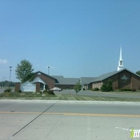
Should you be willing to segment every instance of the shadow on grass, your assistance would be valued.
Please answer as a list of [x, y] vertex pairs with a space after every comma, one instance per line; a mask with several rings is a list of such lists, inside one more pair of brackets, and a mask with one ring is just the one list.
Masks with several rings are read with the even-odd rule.
[[135, 98], [127, 98], [113, 97], [109, 97], [91, 96], [77, 95], [61, 94], [56, 94], [52, 95], [47, 93], [21, 93], [9, 92], [11, 93], [6, 93], [0, 94], [0, 99], [16, 99], [31, 100], [70, 100], [85, 101], [127, 101], [140, 102], [140, 99], [139, 98], [133, 99]]

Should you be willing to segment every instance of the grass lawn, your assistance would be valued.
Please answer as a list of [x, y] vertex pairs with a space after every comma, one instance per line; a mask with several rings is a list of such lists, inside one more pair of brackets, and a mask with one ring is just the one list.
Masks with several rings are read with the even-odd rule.
[[[140, 95], [140, 91], [133, 92], [131, 91], [115, 91], [111, 92], [107, 92], [107, 93], [116, 94], [121, 94], [128, 95], [126, 94], [135, 95]], [[105, 91], [104, 93], [106, 93]], [[102, 91], [102, 93], [103, 93], [103, 92]]]
[[[8, 93], [9, 92], [1, 94], [0, 95], [0, 99], [15, 99], [30, 100], [70, 100], [85, 101], [127, 101], [140, 102], [140, 98], [133, 99], [131, 98], [124, 98], [114, 97], [110, 97], [90, 96], [79, 95], [63, 94], [56, 94], [52, 95], [47, 93], [18, 93], [12, 92]], [[131, 93], [132, 95], [132, 92]]]

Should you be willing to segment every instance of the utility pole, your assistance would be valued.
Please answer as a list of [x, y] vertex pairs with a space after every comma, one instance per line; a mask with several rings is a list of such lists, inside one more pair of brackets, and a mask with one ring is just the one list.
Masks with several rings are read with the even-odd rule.
[[3, 77], [3, 89], [5, 86], [5, 77]]
[[50, 66], [48, 66], [48, 74], [49, 76], [49, 72]]

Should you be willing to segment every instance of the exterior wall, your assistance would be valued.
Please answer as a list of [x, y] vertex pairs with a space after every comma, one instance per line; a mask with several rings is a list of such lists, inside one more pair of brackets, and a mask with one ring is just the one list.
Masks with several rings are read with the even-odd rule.
[[102, 81], [98, 82], [91, 83], [88, 85], [91, 90], [91, 88], [95, 89], [93, 88], [98, 88], [100, 89], [103, 83], [107, 83], [109, 79], [110, 80], [112, 81], [112, 85], [114, 90], [119, 89], [133, 89], [140, 90], [140, 77], [139, 77], [132, 73], [126, 70], [125, 70], [123, 71], [122, 71]]
[[110, 80], [112, 81], [113, 90], [114, 89], [115, 90], [119, 88], [118, 85], [118, 78], [119, 80], [118, 76], [119, 78], [118, 74], [115, 75], [103, 81], [103, 83], [107, 83], [109, 79]]
[[104, 82], [95, 82], [97, 83], [92, 83], [92, 88], [91, 86], [92, 89], [97, 88], [99, 88], [100, 89], [103, 83]]
[[49, 88], [53, 88], [55, 85], [55, 79], [52, 78], [41, 73], [41, 75], [37, 75], [34, 77], [39, 77], [40, 78], [46, 83]]
[[35, 92], [36, 90], [36, 84], [34, 84], [28, 81], [26, 81], [26, 82], [21, 84], [20, 86], [20, 90], [23, 92]]
[[82, 86], [83, 89], [88, 90], [89, 89], [87, 84], [86, 84]]
[[[38, 82], [35, 84], [35, 90], [25, 91], [26, 92], [36, 92], [34, 91], [39, 92], [41, 91], [39, 90], [44, 90], [44, 85]], [[16, 83], [15, 86], [15, 92], [19, 92], [21, 90], [22, 92], [22, 84], [20, 83]], [[28, 88], [28, 87], [27, 86], [27, 88]]]
[[36, 84], [36, 92], [40, 92], [40, 83], [38, 81]]
[[88, 89], [91, 90], [92, 88], [92, 84], [94, 83], [89, 83], [88, 85]]
[[[120, 72], [118, 75], [119, 75], [118, 78], [118, 85], [119, 89], [123, 89], [121, 88], [126, 89], [131, 89], [132, 87], [131, 86], [131, 82], [132, 74], [129, 72], [125, 70], [125, 71]], [[125, 80], [122, 80], [122, 77], [125, 76], [129, 79]]]
[[132, 82], [131, 84], [132, 88], [133, 89], [140, 90], [140, 78], [134, 75], [132, 75], [131, 83]]
[[55, 85], [55, 86], [60, 88], [63, 89], [74, 89], [74, 86], [76, 85]]
[[[114, 90], [119, 89], [134, 89], [139, 90], [140, 88], [140, 77], [137, 76], [132, 73], [128, 72], [130, 71], [125, 70], [121, 72], [103, 81], [104, 83], [108, 83], [106, 82], [110, 79], [112, 82], [113, 88]], [[126, 80], [122, 79], [125, 75], [127, 78]]]
[[19, 92], [20, 90], [20, 83], [19, 82], [15, 84], [15, 92]]

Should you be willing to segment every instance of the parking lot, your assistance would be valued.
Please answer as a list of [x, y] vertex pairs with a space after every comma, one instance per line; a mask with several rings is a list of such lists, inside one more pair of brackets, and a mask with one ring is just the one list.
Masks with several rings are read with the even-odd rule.
[[3, 93], [5, 89], [4, 88], [0, 88], [0, 94]]

